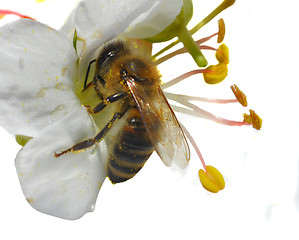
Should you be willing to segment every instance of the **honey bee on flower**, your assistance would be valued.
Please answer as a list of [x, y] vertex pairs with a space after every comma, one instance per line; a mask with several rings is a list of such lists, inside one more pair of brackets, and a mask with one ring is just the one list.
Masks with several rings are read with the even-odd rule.
[[[67, 219], [76, 219], [93, 210], [99, 190], [107, 176], [114, 183], [126, 181], [137, 174], [150, 156], [155, 150], [167, 166], [174, 164], [183, 169], [188, 165], [190, 157], [188, 139], [202, 161], [204, 170], [199, 170], [199, 177], [204, 187], [213, 193], [223, 189], [225, 184], [222, 175], [216, 168], [206, 165], [196, 144], [189, 132], [177, 119], [173, 110], [200, 115], [224, 124], [239, 126], [255, 123], [260, 126], [261, 122], [255, 114], [244, 115], [245, 120], [241, 122], [222, 119], [200, 109], [189, 101], [200, 98], [163, 92], [162, 90], [194, 74], [202, 73], [206, 82], [212, 85], [221, 81], [227, 76], [228, 52], [226, 45], [222, 45], [217, 49], [201, 44], [218, 35], [218, 43], [222, 42], [224, 35], [224, 20], [219, 20], [219, 32], [196, 42], [191, 35], [223, 10], [232, 5], [234, 1], [225, 0], [205, 19], [189, 31], [186, 26], [192, 16], [192, 0], [137, 0], [125, 0], [117, 4], [113, 1], [82, 0], [59, 32], [34, 20], [21, 19], [0, 28], [0, 56], [4, 63], [0, 70], [0, 108], [4, 114], [0, 118], [0, 123], [6, 130], [15, 135], [23, 147], [16, 157], [16, 167], [24, 195], [30, 204], [37, 210], [50, 215]], [[163, 85], [157, 64], [184, 52], [188, 52], [200, 68], [182, 75]], [[158, 57], [176, 43], [153, 55], [151, 51], [151, 43], [163, 42], [176, 37], [184, 44], [184, 48], [160, 58]], [[219, 64], [206, 67], [208, 63], [201, 49], [215, 50]], [[166, 98], [179, 102], [189, 109], [172, 108]], [[244, 100], [244, 94], [235, 86], [233, 90], [237, 98]], [[235, 98], [226, 102], [238, 102]]]

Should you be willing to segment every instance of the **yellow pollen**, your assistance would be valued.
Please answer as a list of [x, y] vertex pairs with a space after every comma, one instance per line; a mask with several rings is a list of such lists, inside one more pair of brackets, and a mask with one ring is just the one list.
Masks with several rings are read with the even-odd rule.
[[251, 109], [249, 110], [250, 114], [251, 115], [249, 115], [245, 113], [243, 114], [244, 120], [244, 122], [246, 122], [251, 125], [252, 125], [252, 127], [258, 130], [260, 130], [262, 126], [262, 119], [258, 116], [260, 115], [258, 115]]
[[206, 72], [203, 73], [204, 79], [206, 83], [211, 84], [215, 84], [219, 83], [225, 79], [228, 73], [227, 65], [223, 63], [220, 63], [216, 65], [210, 65], [210, 66], [206, 68]]
[[219, 46], [216, 52], [216, 58], [219, 62], [220, 63], [229, 64], [229, 50], [227, 46], [223, 43], [223, 44]]
[[231, 86], [231, 88], [236, 98], [242, 106], [247, 107], [248, 103], [247, 105], [247, 98], [245, 94], [235, 85], [235, 84]]
[[219, 19], [218, 24], [219, 31], [218, 34], [217, 43], [221, 43], [223, 41], [225, 34], [225, 24], [223, 19], [221, 19], [223, 18]]
[[205, 189], [213, 193], [217, 193], [219, 190], [223, 190], [225, 186], [225, 182], [223, 177], [221, 173], [214, 167], [210, 166], [206, 166], [206, 172], [202, 169], [199, 170], [199, 177], [202, 184]]

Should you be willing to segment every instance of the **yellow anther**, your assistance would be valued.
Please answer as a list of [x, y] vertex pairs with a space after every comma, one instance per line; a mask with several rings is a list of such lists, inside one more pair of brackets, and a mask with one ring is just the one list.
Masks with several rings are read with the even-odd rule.
[[224, 80], [226, 77], [228, 73], [227, 65], [223, 63], [220, 63], [216, 65], [211, 65], [205, 69], [205, 71], [203, 74], [205, 82], [209, 84], [216, 84]]
[[259, 117], [260, 116], [256, 114], [255, 111], [254, 111], [250, 109], [249, 112], [250, 110], [250, 115], [252, 120], [252, 124], [253, 128], [256, 128], [254, 129], [260, 130], [262, 126], [262, 119]]
[[220, 63], [228, 64], [229, 62], [229, 49], [223, 42], [223, 44], [219, 46], [216, 52], [216, 58], [219, 62]]
[[243, 115], [244, 120], [243, 118], [243, 121], [251, 125], [252, 124], [252, 120], [250, 115], [245, 113]]
[[216, 193], [220, 190], [223, 190], [225, 186], [225, 182], [223, 177], [221, 173], [215, 168], [211, 166], [206, 166], [206, 172], [202, 169], [199, 170], [199, 177], [202, 184], [205, 189], [211, 192]]
[[250, 109], [249, 112], [250, 110], [250, 115], [246, 114], [247, 113], [243, 114], [244, 120], [244, 122], [246, 122], [254, 127], [255, 129], [260, 130], [262, 126], [262, 119], [255, 113], [256, 112]]
[[231, 88], [236, 98], [242, 106], [247, 107], [247, 98], [245, 94], [235, 85], [235, 84], [231, 86]]
[[223, 19], [222, 18], [218, 20], [218, 26], [219, 30], [218, 35], [217, 42], [220, 43], [222, 42], [225, 36], [225, 24]]

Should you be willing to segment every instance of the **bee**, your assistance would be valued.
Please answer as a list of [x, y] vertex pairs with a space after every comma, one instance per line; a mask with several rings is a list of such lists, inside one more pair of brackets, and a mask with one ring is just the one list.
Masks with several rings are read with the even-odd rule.
[[[138, 47], [130, 41], [119, 40], [108, 43], [101, 49], [97, 58], [89, 63], [82, 93], [88, 89], [92, 88], [99, 100], [98, 104], [92, 108], [86, 104], [88, 111], [94, 118], [96, 123], [108, 118], [107, 122], [94, 138], [87, 139], [60, 153], [55, 153], [55, 157], [58, 157], [69, 152], [80, 152], [100, 142], [104, 139], [107, 143], [108, 154], [107, 167], [107, 175], [112, 183], [116, 183], [123, 182], [133, 177], [137, 174], [154, 151], [156, 151], [164, 163], [169, 167], [174, 161], [180, 168], [185, 168], [189, 160], [189, 148], [186, 139], [178, 121], [167, 100], [161, 88], [161, 76], [150, 54]], [[95, 62], [95, 72], [91, 81], [87, 84], [90, 67]]]

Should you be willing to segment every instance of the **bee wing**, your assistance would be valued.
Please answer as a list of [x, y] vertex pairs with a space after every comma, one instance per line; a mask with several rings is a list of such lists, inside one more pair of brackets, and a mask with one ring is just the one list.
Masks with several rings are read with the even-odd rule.
[[188, 164], [190, 156], [190, 151], [185, 137], [179, 123], [164, 94], [160, 87], [161, 86], [155, 86], [155, 92], [150, 92], [142, 85], [137, 83], [133, 79], [127, 78], [127, 84], [137, 104], [149, 136], [156, 151], [164, 163], [169, 167], [174, 161], [180, 168], [185, 168]]

